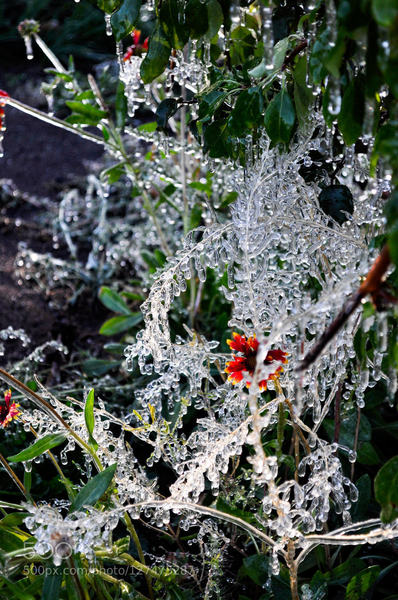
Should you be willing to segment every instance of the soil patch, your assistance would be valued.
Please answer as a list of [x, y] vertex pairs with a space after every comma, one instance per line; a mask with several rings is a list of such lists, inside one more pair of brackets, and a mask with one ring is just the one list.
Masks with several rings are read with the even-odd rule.
[[[94, 300], [82, 300], [64, 312], [50, 308], [46, 292], [17, 281], [14, 265], [19, 243], [24, 242], [30, 248], [41, 253], [53, 252], [50, 223], [43, 227], [44, 218], [51, 219], [45, 212], [45, 203], [40, 203], [40, 198], [46, 197], [55, 200], [63, 187], [75, 180], [84, 178], [94, 161], [98, 161], [103, 153], [102, 147], [61, 129], [54, 127], [10, 107], [6, 107], [7, 130], [3, 141], [4, 155], [0, 160], [0, 190], [3, 178], [10, 180], [4, 187], [13, 190], [11, 194], [0, 195], [0, 330], [10, 326], [16, 329], [24, 329], [33, 342], [28, 349], [23, 349], [19, 343], [6, 343], [7, 355], [0, 358], [1, 364], [21, 359], [35, 347], [50, 339], [59, 339], [70, 347], [84, 340], [85, 344], [98, 342], [97, 330], [104, 319], [104, 312]], [[13, 74], [3, 72], [0, 76], [0, 88], [5, 89], [17, 99], [32, 104], [32, 94], [25, 94], [27, 89], [34, 89], [37, 76], [32, 72], [33, 85], [26, 87], [26, 78], [22, 86], [13, 88], [11, 83]]]

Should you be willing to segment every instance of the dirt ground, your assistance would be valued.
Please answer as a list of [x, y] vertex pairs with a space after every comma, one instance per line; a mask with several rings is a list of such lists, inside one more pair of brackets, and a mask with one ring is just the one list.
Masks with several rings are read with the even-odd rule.
[[[23, 328], [32, 340], [31, 347], [21, 350], [21, 344], [6, 343], [7, 355], [0, 358], [0, 364], [19, 359], [47, 340], [58, 339], [70, 344], [77, 321], [85, 323], [80, 334], [84, 336], [95, 335], [103, 318], [103, 314], [96, 315], [90, 308], [90, 318], [83, 314], [79, 316], [70, 311], [65, 313], [50, 308], [45, 293], [35, 288], [19, 283], [14, 271], [14, 264], [19, 242], [25, 242], [28, 247], [40, 252], [52, 252], [52, 239], [45, 227], [40, 226], [46, 216], [40, 201], [44, 196], [56, 200], [64, 185], [86, 175], [92, 163], [101, 157], [102, 148], [73, 134], [47, 124], [10, 107], [6, 107], [6, 130], [3, 142], [4, 155], [0, 160], [0, 330], [10, 326], [18, 329]], [[32, 94], [33, 89], [38, 90], [37, 85], [27, 85], [26, 80], [14, 86], [12, 82], [16, 79], [16, 74], [3, 71], [0, 64], [0, 89], [4, 89], [20, 101], [36, 105], [41, 110], [45, 109], [44, 99]], [[14, 190], [15, 197], [9, 195], [10, 185]], [[37, 77], [33, 71], [32, 76], [33, 83]]]

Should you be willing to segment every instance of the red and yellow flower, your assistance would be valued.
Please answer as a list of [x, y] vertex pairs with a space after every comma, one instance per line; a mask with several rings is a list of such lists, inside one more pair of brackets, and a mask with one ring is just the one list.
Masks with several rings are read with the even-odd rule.
[[4, 403], [0, 403], [0, 427], [6, 427], [12, 420], [17, 418], [21, 413], [18, 408], [20, 404], [11, 403], [11, 390], [9, 389], [4, 392]]
[[[225, 372], [229, 374], [228, 380], [236, 385], [248, 376], [252, 377], [254, 373], [256, 366], [259, 343], [255, 335], [248, 337], [232, 332], [233, 340], [227, 340], [227, 343], [232, 350], [236, 351], [240, 355], [233, 355], [233, 360], [226, 363]], [[269, 371], [267, 377], [259, 382], [259, 387], [262, 391], [267, 389], [267, 381], [277, 379], [283, 371], [282, 363], [287, 363], [287, 353], [279, 349], [275, 349], [268, 352], [263, 364], [268, 366], [267, 372]], [[251, 382], [246, 380], [246, 386], [250, 387]]]
[[148, 50], [148, 42], [149, 38], [147, 37], [141, 45], [140, 41], [141, 31], [139, 30], [135, 30], [131, 33], [133, 40], [133, 44], [127, 48], [127, 50], [122, 59], [126, 62], [133, 56], [140, 55]]

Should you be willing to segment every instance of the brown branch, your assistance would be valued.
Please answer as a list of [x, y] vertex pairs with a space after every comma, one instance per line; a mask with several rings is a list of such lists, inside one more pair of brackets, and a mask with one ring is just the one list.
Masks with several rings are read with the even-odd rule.
[[338, 386], [337, 392], [335, 397], [334, 416], [335, 423], [334, 436], [334, 442], [338, 444], [340, 436], [341, 420], [341, 403], [342, 385], [341, 381]]
[[293, 61], [296, 56], [303, 50], [308, 46], [308, 42], [305, 38], [299, 42], [299, 44], [289, 53], [291, 54], [287, 55], [282, 65], [281, 70], [282, 71], [284, 71]]
[[379, 289], [383, 278], [390, 264], [391, 260], [389, 250], [386, 244], [372, 266], [367, 276], [356, 292], [351, 296], [343, 306], [341, 310], [313, 347], [307, 354], [295, 370], [301, 372], [307, 368], [318, 358], [325, 348], [327, 344], [331, 341], [361, 302], [363, 298], [370, 294], [375, 294]]

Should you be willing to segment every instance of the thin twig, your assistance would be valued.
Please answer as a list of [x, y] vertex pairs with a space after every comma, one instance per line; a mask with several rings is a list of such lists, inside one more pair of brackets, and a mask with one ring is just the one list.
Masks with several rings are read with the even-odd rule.
[[284, 71], [293, 61], [296, 56], [303, 50], [308, 46], [308, 42], [305, 38], [299, 42], [299, 43], [286, 57], [282, 65], [281, 70], [282, 71]]
[[373, 264], [366, 278], [357, 290], [345, 303], [339, 313], [295, 370], [300, 372], [306, 369], [318, 358], [325, 348], [327, 344], [331, 341], [361, 302], [368, 294], [374, 294], [378, 290], [391, 261], [389, 250], [386, 244]]
[[339, 382], [338, 389], [335, 397], [334, 418], [335, 422], [334, 437], [334, 443], [338, 443], [340, 435], [341, 417], [340, 409], [341, 403], [342, 382]]

